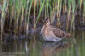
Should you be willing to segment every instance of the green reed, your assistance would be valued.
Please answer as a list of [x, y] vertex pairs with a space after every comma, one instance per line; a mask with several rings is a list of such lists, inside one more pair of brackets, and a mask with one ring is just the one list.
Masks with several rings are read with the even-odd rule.
[[41, 7], [40, 5], [39, 13], [36, 20], [36, 25], [38, 21], [42, 11], [45, 5], [43, 4], [45, 4], [45, 0], [41, 1], [40, 3]]
[[[71, 19], [71, 28], [74, 27], [74, 19], [75, 19], [75, 0], [68, 0], [68, 12], [67, 13], [68, 13], [68, 16], [67, 17], [69, 18], [67, 19], [69, 23]], [[68, 25], [67, 25], [67, 28], [68, 28]], [[70, 16], [72, 17], [70, 18]], [[68, 23], [67, 23], [68, 24]]]
[[6, 12], [7, 12], [7, 8], [8, 4], [7, 5], [7, 0], [3, 0], [2, 10], [1, 19], [1, 41], [2, 39], [2, 35], [4, 28], [3, 30], [5, 20]]
[[84, 8], [83, 11], [83, 15], [84, 19], [83, 17], [84, 24], [85, 22], [85, 0], [83, 0], [83, 4]]
[[56, 2], [57, 10], [57, 17], [58, 23], [58, 27], [60, 27], [60, 16], [62, 5], [62, 0], [58, 0], [56, 1], [57, 3]]
[[71, 27], [72, 27], [76, 26], [74, 25], [75, 13], [75, 1], [76, 0], [72, 1], [72, 16], [71, 23]]
[[26, 32], [28, 35], [27, 31], [29, 30], [29, 19], [31, 18], [29, 18], [32, 5], [32, 0], [28, 1], [30, 0], [27, 0], [27, 5], [26, 9], [27, 15], [26, 13], [27, 19], [27, 25]]

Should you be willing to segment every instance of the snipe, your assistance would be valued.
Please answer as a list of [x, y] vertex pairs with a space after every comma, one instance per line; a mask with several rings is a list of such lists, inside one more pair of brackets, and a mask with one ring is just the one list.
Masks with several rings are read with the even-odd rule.
[[66, 33], [66, 32], [52, 25], [51, 24], [50, 19], [47, 19], [41, 30], [41, 34], [42, 34], [44, 40], [47, 41], [59, 41], [63, 39], [65, 37], [70, 37], [72, 35], [70, 33]]

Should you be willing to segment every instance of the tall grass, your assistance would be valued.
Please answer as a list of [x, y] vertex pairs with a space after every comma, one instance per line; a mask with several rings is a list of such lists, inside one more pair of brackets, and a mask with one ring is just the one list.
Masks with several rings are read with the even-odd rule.
[[[29, 29], [30, 25], [30, 19], [31, 20], [33, 20], [32, 24], [31, 25], [33, 25], [34, 28], [37, 28], [37, 25], [41, 22], [40, 19], [41, 21], [41, 16], [44, 15], [42, 20], [46, 19], [44, 18], [46, 17], [50, 17], [51, 21], [55, 21], [53, 20], [57, 19], [57, 25], [58, 27], [62, 26], [60, 21], [60, 17], [65, 13], [67, 13], [66, 17], [67, 17], [66, 21], [67, 27], [66, 25], [67, 31], [69, 27], [74, 28], [75, 26], [75, 21], [74, 23], [76, 11], [77, 8], [83, 9], [83, 13], [82, 12], [83, 16], [84, 23], [85, 21], [85, 0], [77, 0], [79, 1], [73, 0], [0, 0], [0, 2], [3, 2], [1, 9], [2, 9], [1, 12], [2, 10], [1, 17], [1, 32], [3, 32], [4, 24], [6, 19], [5, 15], [6, 17], [8, 13], [9, 17], [8, 18], [10, 19], [9, 23], [10, 21], [9, 25], [13, 24], [12, 23], [12, 19], [14, 21], [14, 25], [12, 26], [14, 26], [14, 30], [12, 30], [13, 32], [17, 34], [17, 32], [21, 31], [22, 30], [22, 26], [23, 27], [26, 34], [28, 34]], [[33, 18], [31, 19], [30, 16], [33, 16]], [[10, 25], [9, 28], [11, 28]], [[75, 3], [77, 2], [78, 4]], [[24, 27], [23, 25], [24, 23]], [[83, 5], [83, 8], [82, 7]], [[55, 18], [56, 17], [58, 18]]]

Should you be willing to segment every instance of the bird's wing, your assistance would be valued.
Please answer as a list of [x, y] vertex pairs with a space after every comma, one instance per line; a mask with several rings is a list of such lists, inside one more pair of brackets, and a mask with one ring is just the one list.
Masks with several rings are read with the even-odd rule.
[[56, 29], [53, 29], [53, 33], [58, 37], [64, 37], [65, 36], [65, 32], [58, 28], [54, 28]]

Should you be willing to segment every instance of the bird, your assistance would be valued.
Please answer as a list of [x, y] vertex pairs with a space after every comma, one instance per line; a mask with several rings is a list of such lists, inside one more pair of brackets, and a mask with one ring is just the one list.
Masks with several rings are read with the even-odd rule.
[[57, 42], [62, 40], [63, 38], [67, 37], [71, 37], [71, 34], [64, 31], [59, 28], [52, 25], [50, 20], [51, 19], [47, 18], [44, 24], [41, 29], [41, 32], [40, 32], [42, 36], [45, 41], [57, 41]]

